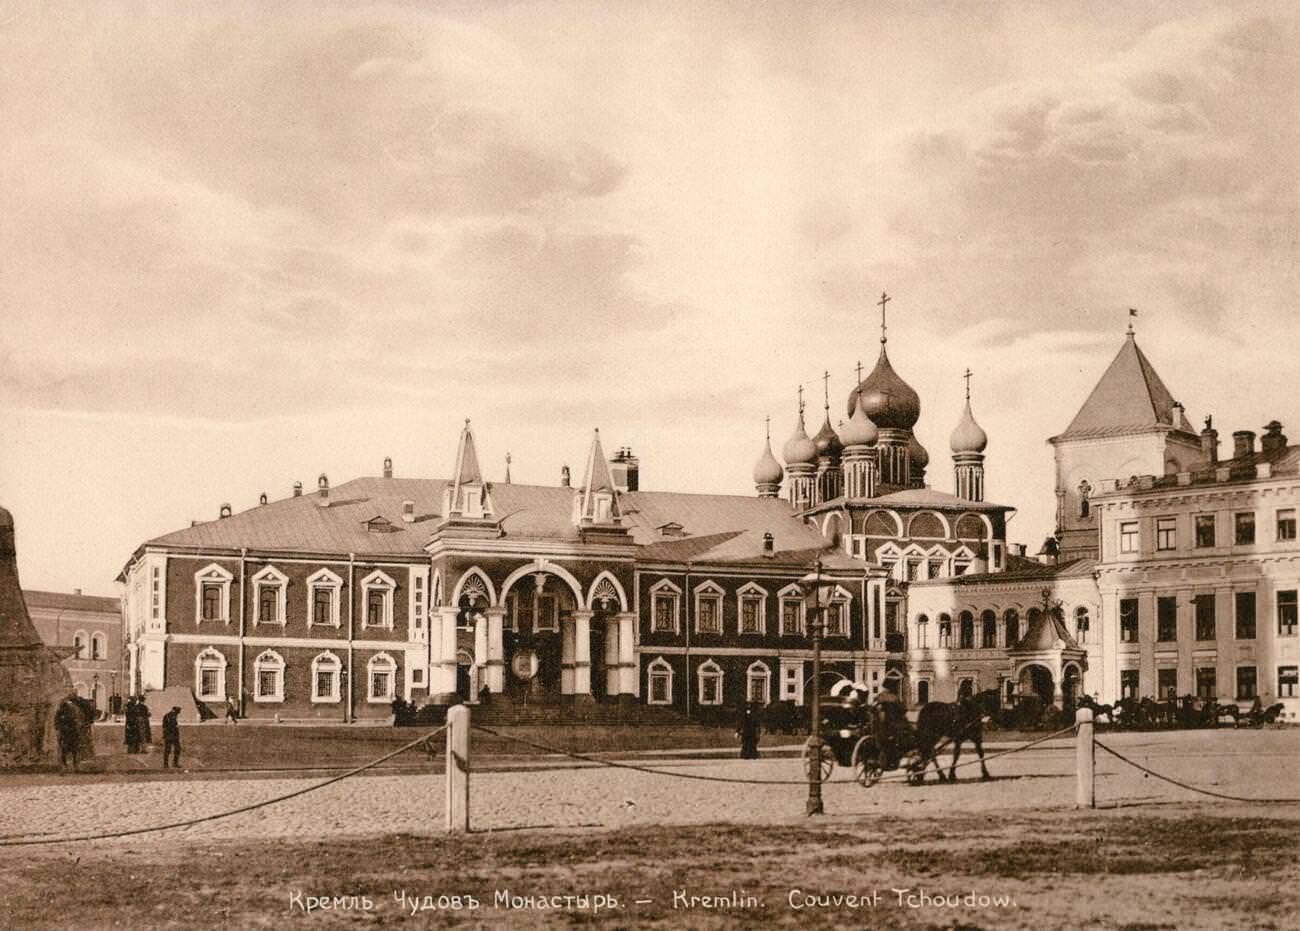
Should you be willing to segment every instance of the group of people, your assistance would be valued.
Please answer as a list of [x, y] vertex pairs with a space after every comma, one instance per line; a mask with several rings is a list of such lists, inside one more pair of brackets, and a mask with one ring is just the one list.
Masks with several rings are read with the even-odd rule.
[[[152, 742], [151, 715], [143, 696], [131, 696], [127, 701], [124, 711], [125, 722], [124, 737], [128, 753], [139, 753], [146, 752], [144, 746]], [[179, 716], [181, 711], [180, 706], [174, 706], [162, 717], [163, 751], [163, 768], [179, 768], [180, 748]]]

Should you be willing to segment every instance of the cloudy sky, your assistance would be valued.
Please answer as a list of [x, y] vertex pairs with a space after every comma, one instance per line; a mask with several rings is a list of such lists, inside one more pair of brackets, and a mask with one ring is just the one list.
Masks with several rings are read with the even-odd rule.
[[1194, 421], [1211, 411], [1223, 433], [1279, 418], [1300, 436], [1295, 371], [1300, 165], [1300, 22], [1292, 4], [1177, 2], [567, 3], [79, 5], [0, 0], [0, 503], [15, 512], [25, 585], [113, 594], [115, 573], [142, 540], [306, 483], [375, 474], [389, 454], [401, 475], [446, 475], [462, 417], [473, 417], [488, 477], [499, 478], [509, 449], [516, 481], [555, 484], [562, 464], [581, 465], [593, 425], [611, 446], [633, 446], [649, 489], [747, 493], [769, 413], [777, 451], [793, 426], [797, 384], [807, 384], [817, 421], [826, 369], [838, 418], [858, 360], [870, 367], [878, 350], [878, 295], [890, 291], [890, 357], [924, 402], [918, 435], [931, 452], [930, 484], [952, 490], [948, 437], [960, 414], [963, 368], [972, 368], [975, 414], [989, 433], [988, 498], [1019, 507], [1011, 537], [1037, 546], [1053, 523], [1051, 435], [1063, 429], [1122, 341], [1128, 306], [1139, 307], [1139, 341]]

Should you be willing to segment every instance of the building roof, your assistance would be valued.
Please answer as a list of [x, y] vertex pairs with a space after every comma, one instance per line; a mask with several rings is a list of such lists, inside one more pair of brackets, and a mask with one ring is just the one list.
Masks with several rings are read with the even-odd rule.
[[1130, 333], [1111, 363], [1065, 431], [1051, 440], [1124, 435], [1162, 428], [1191, 433], [1191, 427], [1180, 410], [1175, 410], [1175, 400]]
[[117, 615], [121, 613], [121, 603], [118, 597], [85, 595], [76, 593], [51, 592], [25, 589], [22, 594], [29, 609], [66, 610], [106, 613]]
[[1008, 554], [1004, 571], [967, 574], [936, 580], [940, 583], [962, 586], [989, 584], [1002, 584], [1031, 581], [1041, 581], [1047, 583], [1058, 580], [1089, 577], [1095, 569], [1096, 559], [1083, 558], [1055, 565], [1041, 563], [1032, 559]]
[[[1095, 496], [1118, 494], [1122, 495], [1143, 494], [1156, 492], [1165, 493], [1174, 488], [1193, 486], [1203, 491], [1206, 484], [1239, 484], [1300, 475], [1300, 445], [1285, 445], [1271, 450], [1256, 449], [1252, 454], [1229, 459], [1221, 459], [1212, 464], [1188, 473], [1188, 483], [1181, 482], [1177, 473], [1150, 477], [1144, 484], [1143, 480], [1118, 482], [1113, 490], [1096, 491]], [[1258, 467], [1266, 462], [1269, 467], [1268, 476], [1261, 477]]]
[[1009, 653], [1030, 653], [1062, 649], [1079, 650], [1078, 644], [1070, 634], [1057, 611], [1039, 611], [1034, 614], [1026, 632], [1015, 645], [1008, 650]]

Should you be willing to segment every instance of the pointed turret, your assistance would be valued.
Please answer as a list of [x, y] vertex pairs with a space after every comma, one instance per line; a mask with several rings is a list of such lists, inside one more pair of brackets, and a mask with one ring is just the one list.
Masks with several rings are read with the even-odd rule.
[[452, 479], [444, 492], [443, 515], [447, 520], [491, 520], [494, 515], [490, 491], [483, 479], [477, 456], [475, 441], [468, 417], [461, 431]]
[[586, 467], [583, 473], [583, 482], [575, 494], [574, 503], [574, 523], [580, 526], [605, 525], [617, 525], [621, 523], [621, 509], [618, 499], [618, 493], [602, 448], [599, 431], [595, 428]]
[[966, 398], [962, 416], [950, 439], [955, 475], [955, 492], [958, 497], [973, 501], [982, 501], [984, 497], [984, 451], [987, 445], [987, 434], [975, 421], [971, 407], [970, 388], [971, 373], [968, 368], [964, 375], [966, 382]]

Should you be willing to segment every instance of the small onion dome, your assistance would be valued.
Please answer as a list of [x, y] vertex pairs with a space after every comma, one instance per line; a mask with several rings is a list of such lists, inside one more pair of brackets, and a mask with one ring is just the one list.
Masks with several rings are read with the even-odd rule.
[[784, 474], [783, 469], [774, 456], [769, 439], [765, 444], [764, 450], [754, 467], [752, 475], [755, 485], [781, 484]]
[[929, 458], [928, 453], [925, 449], [919, 442], [913, 433], [909, 438], [908, 448], [910, 460], [913, 466], [924, 469], [928, 466]]
[[845, 446], [867, 446], [875, 443], [878, 436], [877, 428], [864, 411], [859, 398], [855, 398], [854, 411], [848, 422], [841, 427], [840, 438]]
[[838, 455], [842, 448], [840, 438], [829, 422], [829, 414], [827, 414], [822, 427], [813, 439], [818, 456], [833, 456]]
[[974, 420], [969, 401], [967, 400], [961, 420], [951, 435], [950, 442], [952, 453], [983, 453], [988, 441], [987, 434]]
[[802, 464], [810, 464], [814, 462], [817, 456], [817, 449], [814, 443], [807, 435], [803, 419], [801, 414], [794, 431], [783, 447], [783, 457], [787, 465]]
[[891, 366], [883, 344], [875, 369], [848, 395], [847, 412], [851, 415], [859, 397], [866, 415], [878, 428], [911, 429], [919, 419], [920, 403], [917, 393], [898, 376]]

